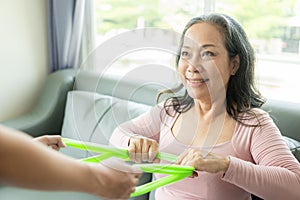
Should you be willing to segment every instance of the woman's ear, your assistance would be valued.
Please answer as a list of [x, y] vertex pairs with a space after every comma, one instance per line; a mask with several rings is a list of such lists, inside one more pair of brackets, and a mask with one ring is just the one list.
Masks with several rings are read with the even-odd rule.
[[240, 64], [240, 59], [238, 53], [236, 56], [231, 59], [231, 67], [232, 65], [231, 70], [231, 75], [235, 75], [239, 68]]

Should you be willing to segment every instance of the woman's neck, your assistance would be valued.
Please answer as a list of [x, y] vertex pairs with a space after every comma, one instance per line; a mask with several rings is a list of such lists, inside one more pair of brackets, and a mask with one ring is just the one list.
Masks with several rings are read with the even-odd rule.
[[198, 117], [203, 119], [204, 118], [214, 118], [220, 115], [222, 115], [226, 114], [226, 109], [225, 100], [218, 100], [212, 103], [211, 101], [206, 101], [196, 100], [195, 98], [194, 103], [195, 107], [195, 111]]

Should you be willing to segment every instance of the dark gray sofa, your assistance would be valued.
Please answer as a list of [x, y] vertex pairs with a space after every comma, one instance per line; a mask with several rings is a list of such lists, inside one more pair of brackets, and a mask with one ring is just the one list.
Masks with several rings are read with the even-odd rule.
[[[14, 119], [1, 122], [1, 124], [15, 128], [25, 132], [35, 137], [46, 134], [59, 134], [76, 139], [83, 139], [86, 141], [98, 142], [103, 140], [105, 144], [109, 136], [116, 125], [133, 117], [137, 116], [152, 106], [156, 103], [156, 95], [163, 87], [159, 85], [152, 84], [146, 84], [141, 82], [116, 78], [118, 77], [104, 77], [88, 71], [64, 70], [53, 73], [49, 76], [35, 107], [28, 113]], [[269, 111], [275, 122], [278, 126], [291, 150], [298, 160], [300, 160], [300, 103], [293, 103], [274, 100], [269, 100], [263, 108], [264, 110]], [[16, 200], [35, 199], [97, 199], [96, 197], [85, 194], [73, 192], [50, 192], [27, 190], [4, 186], [0, 186], [0, 200], [12, 199]], [[83, 107], [90, 102], [95, 102], [92, 109], [97, 111], [95, 116], [88, 116], [87, 107], [83, 109], [82, 113], [75, 113], [74, 106], [70, 106], [70, 102], [79, 104]], [[71, 120], [85, 125], [89, 122], [94, 129], [90, 131], [86, 125], [84, 130], [80, 130], [79, 124], [74, 130]], [[69, 149], [62, 152], [71, 156], [76, 157], [87, 155]], [[143, 183], [151, 180], [151, 174], [145, 174], [140, 182]], [[105, 132], [109, 134], [101, 137], [94, 134], [95, 130], [101, 132]], [[149, 199], [148, 193], [135, 199]], [[117, 106], [111, 109], [111, 102], [117, 102]], [[89, 132], [90, 135], [80, 135], [82, 132]], [[73, 114], [69, 115], [71, 109]], [[72, 95], [72, 101], [69, 99]]]

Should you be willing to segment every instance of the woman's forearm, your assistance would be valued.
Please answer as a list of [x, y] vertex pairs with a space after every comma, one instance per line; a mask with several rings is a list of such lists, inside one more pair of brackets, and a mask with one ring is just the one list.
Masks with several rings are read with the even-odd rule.
[[[233, 157], [231, 157], [230, 165], [223, 179], [225, 181], [229, 182], [238, 186], [264, 199], [299, 199], [300, 195], [299, 187], [300, 185], [300, 174], [284, 168], [275, 166], [261, 166]], [[293, 168], [297, 171], [297, 167]]]

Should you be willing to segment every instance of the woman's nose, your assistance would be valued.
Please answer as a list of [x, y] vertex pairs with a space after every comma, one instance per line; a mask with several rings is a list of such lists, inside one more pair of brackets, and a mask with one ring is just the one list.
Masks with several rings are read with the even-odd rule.
[[199, 73], [203, 70], [201, 66], [200, 65], [198, 66], [192, 65], [194, 64], [190, 63], [187, 68], [187, 72], [190, 73]]
[[198, 72], [197, 69], [192, 65], [190, 63], [187, 69], [187, 72], [192, 73], [197, 73]]

